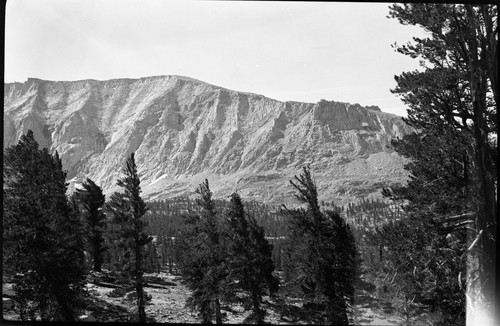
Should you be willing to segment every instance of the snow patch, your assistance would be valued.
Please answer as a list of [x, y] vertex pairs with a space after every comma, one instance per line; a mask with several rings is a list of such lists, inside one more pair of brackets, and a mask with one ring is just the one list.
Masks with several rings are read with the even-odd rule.
[[157, 178], [148, 185], [150, 186], [161, 180], [168, 178], [168, 175], [166, 174], [162, 174], [161, 176]]

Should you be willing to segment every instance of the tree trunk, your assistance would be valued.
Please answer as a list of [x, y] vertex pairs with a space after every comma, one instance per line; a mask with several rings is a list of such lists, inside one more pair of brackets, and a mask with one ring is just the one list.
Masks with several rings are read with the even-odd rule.
[[98, 231], [94, 231], [93, 238], [92, 237], [93, 261], [93, 267], [94, 271], [98, 272], [102, 272], [101, 265], [102, 265], [101, 252], [99, 251], [100, 247], [99, 237], [98, 236], [95, 232], [97, 232]]
[[136, 291], [138, 299], [137, 300], [138, 308], [138, 312], [139, 322], [141, 323], [145, 323], [146, 321], [145, 307], [144, 298], [144, 294], [142, 282], [142, 278], [139, 278], [136, 282]]
[[327, 322], [328, 324], [339, 325], [348, 325], [348, 321], [347, 308], [345, 301], [345, 300], [337, 298], [332, 298], [329, 300], [332, 300], [328, 303], [329, 309], [329, 313], [327, 318]]
[[[491, 319], [494, 315], [495, 290], [496, 236], [496, 190], [492, 175], [492, 168], [488, 138], [488, 128], [486, 118], [486, 106], [487, 83], [482, 70], [478, 49], [478, 44], [475, 32], [477, 22], [472, 5], [466, 5], [467, 16], [471, 34], [475, 33], [469, 38], [470, 60], [470, 83], [474, 116], [475, 158], [479, 174], [478, 195], [476, 222], [476, 230], [478, 234], [482, 231], [483, 233], [479, 240], [479, 247], [470, 253], [474, 256], [469, 261], [476, 261], [479, 269], [478, 280], [475, 284], [469, 283], [468, 293], [469, 297], [467, 316], [467, 324], [479, 321], [475, 318], [480, 318], [482, 323], [487, 321], [482, 319], [487, 315]], [[477, 297], [479, 295], [484, 296], [484, 301]]]
[[49, 305], [46, 299], [41, 299], [39, 305], [40, 313], [40, 317], [42, 322], [48, 321], [50, 320], [49, 311]]
[[136, 288], [137, 298], [139, 323], [145, 323], [146, 321], [145, 304], [144, 299], [144, 295], [141, 265], [142, 265], [142, 259], [141, 246], [139, 243], [138, 239], [136, 239], [135, 244], [135, 252], [136, 264], [135, 268], [136, 282]]
[[257, 323], [255, 324], [262, 324], [264, 321], [263, 311], [260, 308], [260, 302], [258, 293], [254, 292], [253, 294], [252, 292], [253, 310], [254, 314], [256, 318], [255, 322]]
[[215, 304], [216, 322], [218, 324], [222, 324], [222, 318], [220, 302], [218, 298], [216, 299], [215, 300]]
[[57, 301], [59, 305], [61, 308], [64, 319], [69, 322], [74, 322], [75, 320], [74, 314], [72, 310], [69, 306], [66, 300], [58, 296], [57, 299]]
[[99, 272], [103, 271], [102, 270], [102, 265], [99, 253], [94, 253], [94, 268], [93, 266], [94, 271]]
[[202, 323], [205, 324], [211, 324], [210, 307], [210, 301], [204, 301], [201, 303], [201, 307]]
[[163, 268], [166, 264], [167, 262], [166, 260], [167, 256], [166, 243], [165, 238], [162, 234], [161, 238], [162, 244], [162, 249], [161, 247], [162, 253], [162, 262], [161, 264]]

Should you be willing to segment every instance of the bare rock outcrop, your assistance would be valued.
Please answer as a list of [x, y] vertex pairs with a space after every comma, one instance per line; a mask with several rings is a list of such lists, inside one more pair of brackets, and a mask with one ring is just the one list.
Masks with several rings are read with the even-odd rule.
[[398, 116], [382, 112], [379, 108], [323, 100], [318, 103], [280, 102], [260, 95], [229, 90], [186, 77], [174, 76], [157, 76], [137, 79], [62, 81], [47, 81], [31, 78], [24, 83], [4, 84], [4, 148], [15, 144], [21, 135], [31, 128], [40, 145], [59, 152], [70, 179], [78, 183], [88, 176], [100, 184], [109, 192], [113, 190], [124, 161], [131, 152], [135, 152], [145, 196], [154, 200], [192, 192], [205, 177], [209, 178], [216, 196], [225, 196], [236, 189], [243, 196], [276, 203], [293, 198], [288, 182], [306, 164], [310, 164], [316, 178], [322, 199], [343, 202], [361, 195], [375, 195], [381, 186], [402, 182], [405, 178], [403, 167], [404, 160], [390, 148], [390, 140], [411, 131]]

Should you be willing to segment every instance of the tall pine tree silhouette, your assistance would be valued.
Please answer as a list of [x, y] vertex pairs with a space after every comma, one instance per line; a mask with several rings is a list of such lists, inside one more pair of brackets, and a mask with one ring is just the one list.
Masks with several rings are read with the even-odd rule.
[[305, 296], [309, 301], [305, 306], [311, 308], [312, 313], [324, 311], [326, 315], [326, 321], [321, 319], [317, 321], [338, 324], [348, 324], [348, 311], [353, 302], [354, 290], [354, 280], [357, 269], [357, 252], [354, 237], [349, 227], [337, 212], [332, 211], [322, 212], [319, 207], [317, 189], [308, 167], [304, 167], [301, 175], [295, 176], [295, 180], [289, 182], [297, 191], [296, 197], [300, 203], [306, 204], [306, 208], [290, 210], [285, 207], [284, 212], [289, 219], [290, 241], [289, 253], [296, 264], [293, 273], [293, 278], [300, 286]]
[[66, 194], [66, 173], [63, 169], [61, 160], [57, 153], [51, 156], [46, 148], [40, 149], [33, 136], [33, 131], [29, 130], [26, 135], [21, 136], [19, 143], [4, 150], [3, 173], [4, 178], [3, 215], [3, 261], [6, 274], [19, 276], [14, 288], [18, 294], [21, 305], [21, 319], [35, 319], [38, 313], [42, 321], [55, 320], [73, 321], [76, 310], [83, 307], [84, 284], [85, 278], [83, 245], [82, 238], [82, 226], [76, 211], [70, 208]]
[[147, 223], [144, 219], [147, 209], [146, 205], [140, 194], [141, 192], [140, 182], [134, 157], [134, 153], [131, 153], [122, 172], [124, 176], [117, 181], [117, 185], [123, 188], [123, 193], [116, 192], [111, 195], [110, 199], [106, 204], [106, 209], [112, 217], [113, 222], [119, 227], [119, 246], [122, 250], [125, 258], [123, 268], [133, 280], [137, 295], [138, 317], [138, 322], [146, 322], [145, 303], [145, 298], [143, 280], [143, 268], [144, 246], [148, 243], [152, 241], [152, 237], [147, 234], [144, 229]]
[[[395, 77], [398, 86], [391, 91], [399, 95], [408, 108], [406, 122], [418, 130], [418, 136], [438, 138], [445, 134], [455, 137], [467, 137], [470, 145], [458, 149], [457, 154], [461, 154], [456, 166], [458, 171], [441, 170], [440, 164], [430, 171], [436, 178], [427, 186], [435, 191], [442, 189], [447, 192], [448, 179], [459, 179], [465, 175], [468, 206], [466, 212], [474, 220], [468, 227], [471, 247], [467, 251], [468, 258], [467, 279], [467, 323], [494, 324], [496, 295], [497, 202], [498, 116], [498, 4], [407, 3], [390, 5], [389, 16], [398, 20], [401, 24], [418, 26], [429, 33], [423, 38], [413, 38], [413, 42], [395, 48], [398, 52], [419, 60], [422, 69], [402, 73]], [[448, 214], [441, 216], [442, 224], [449, 224]], [[426, 184], [425, 175], [423, 180], [417, 179], [415, 183]], [[421, 142], [432, 150], [434, 144]], [[424, 167], [419, 161], [414, 168]], [[445, 162], [452, 158], [446, 157]], [[440, 193], [437, 198], [443, 198]]]
[[221, 233], [221, 224], [215, 209], [215, 205], [207, 179], [195, 191], [200, 196], [196, 201], [199, 210], [191, 215], [185, 217], [183, 229], [178, 240], [178, 247], [181, 251], [179, 265], [183, 276], [192, 292], [190, 300], [192, 306], [200, 311], [203, 323], [211, 323], [215, 316], [216, 324], [222, 324], [221, 301], [224, 297], [223, 285], [228, 273], [226, 265], [226, 254]]
[[228, 277], [232, 282], [228, 283], [230, 287], [234, 287], [233, 291], [238, 290], [243, 290], [250, 296], [248, 301], [251, 305], [253, 312], [247, 321], [251, 321], [259, 324], [264, 322], [265, 312], [262, 308], [262, 296], [267, 288], [272, 293], [278, 291], [278, 281], [273, 274], [275, 267], [272, 258], [272, 247], [264, 236], [264, 230], [256, 223], [255, 219], [246, 214], [244, 210], [244, 206], [240, 197], [237, 193], [232, 193], [230, 201], [230, 205], [227, 213], [228, 227], [226, 235], [228, 238], [228, 246], [230, 275]]
[[87, 178], [82, 184], [83, 189], [77, 189], [76, 196], [79, 202], [83, 207], [83, 214], [86, 225], [86, 237], [89, 249], [93, 259], [93, 270], [100, 272], [102, 268], [103, 258], [103, 254], [107, 248], [104, 245], [104, 234], [106, 226], [106, 216], [104, 213], [103, 207], [105, 203], [105, 196], [99, 186], [94, 183], [91, 179]]

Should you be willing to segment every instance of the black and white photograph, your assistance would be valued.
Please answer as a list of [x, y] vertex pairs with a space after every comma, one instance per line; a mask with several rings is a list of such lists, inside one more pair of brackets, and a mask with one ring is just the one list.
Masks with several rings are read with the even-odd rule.
[[496, 272], [497, 206], [498, 4], [494, 1], [478, 3], [196, 0], [6, 0], [4, 8], [3, 187], [2, 270], [2, 324], [64, 323], [336, 325], [493, 326], [499, 322]]

